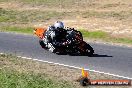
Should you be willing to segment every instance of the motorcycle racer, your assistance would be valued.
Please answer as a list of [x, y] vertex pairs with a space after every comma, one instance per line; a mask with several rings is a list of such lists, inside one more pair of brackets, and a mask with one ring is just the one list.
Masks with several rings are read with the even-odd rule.
[[84, 41], [83, 42], [83, 38], [81, 32], [76, 30], [73, 28], [64, 28], [64, 26], [62, 22], [58, 21], [53, 25], [49, 26], [47, 30], [47, 28], [38, 28], [34, 30], [34, 33], [38, 36], [40, 40], [39, 42], [42, 48], [43, 48], [50, 51], [50, 52], [58, 54], [62, 54], [77, 55], [85, 55], [92, 56], [94, 52], [93, 48], [88, 44]]
[[44, 33], [44, 37], [45, 36], [43, 40], [44, 40], [44, 42], [47, 46], [49, 48], [49, 52], [50, 51], [54, 53], [56, 50], [55, 51], [56, 48], [54, 47], [60, 47], [63, 43], [64, 38], [65, 40], [66, 33], [66, 29], [65, 31], [63, 22], [59, 21], [58, 21], [54, 23], [54, 25], [48, 27], [47, 31]]

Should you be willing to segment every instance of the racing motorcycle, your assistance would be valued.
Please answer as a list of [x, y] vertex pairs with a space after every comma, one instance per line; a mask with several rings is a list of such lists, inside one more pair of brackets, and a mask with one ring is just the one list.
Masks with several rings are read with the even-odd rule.
[[[83, 37], [81, 32], [74, 29], [75, 28], [71, 28], [66, 30], [67, 32], [66, 36], [64, 40], [65, 40], [67, 41], [66, 44], [58, 46], [56, 46], [51, 43], [51, 46], [52, 44], [55, 48], [55, 52], [53, 53], [60, 54], [64, 54], [75, 55], [79, 55], [92, 56], [94, 52], [93, 48], [87, 43], [84, 41], [83, 42]], [[44, 36], [44, 31], [46, 31], [42, 29], [44, 28], [37, 28], [34, 30], [34, 34], [36, 34], [39, 38], [39, 42], [40, 46], [46, 50], [48, 50], [48, 47], [45, 47], [45, 44], [43, 40]], [[69, 44], [68, 42], [69, 40], [70, 42]]]

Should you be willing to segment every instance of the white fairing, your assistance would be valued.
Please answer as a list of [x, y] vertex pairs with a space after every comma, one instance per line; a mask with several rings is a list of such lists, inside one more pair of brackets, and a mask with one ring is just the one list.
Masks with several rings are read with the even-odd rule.
[[49, 51], [53, 53], [55, 49], [55, 47], [50, 43], [48, 43], [48, 45]]
[[44, 40], [43, 41], [47, 48], [48, 46], [48, 41], [46, 37], [42, 39]]

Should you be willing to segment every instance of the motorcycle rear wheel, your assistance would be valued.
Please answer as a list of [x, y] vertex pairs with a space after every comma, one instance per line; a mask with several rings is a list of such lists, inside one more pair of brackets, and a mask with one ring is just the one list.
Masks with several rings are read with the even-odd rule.
[[85, 47], [86, 51], [85, 49], [85, 55], [89, 56], [93, 56], [94, 52], [93, 48], [88, 44], [87, 43]]

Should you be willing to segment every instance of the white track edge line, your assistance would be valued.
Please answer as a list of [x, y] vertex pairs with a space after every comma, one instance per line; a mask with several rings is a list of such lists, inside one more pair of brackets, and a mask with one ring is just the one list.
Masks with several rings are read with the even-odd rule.
[[[46, 63], [58, 65], [68, 67], [78, 69], [82, 69], [82, 68], [74, 66], [67, 65], [58, 63], [51, 62], [37, 59], [29, 58], [22, 57], [20, 58], [27, 59], [31, 59], [35, 61], [44, 62]], [[100, 73], [113, 76], [127, 79], [131, 79], [132, 81], [132, 78], [118, 75], [113, 74], [99, 71], [87, 69], [84, 68], [84, 70], [87, 70], [93, 72]]]
[[[46, 63], [58, 65], [68, 67], [78, 69], [83, 69], [80, 67], [72, 66], [58, 63], [51, 62], [37, 59], [30, 58], [21, 56], [16, 56], [19, 58], [27, 59], [31, 59], [35, 61], [44, 62]], [[93, 72], [100, 73], [112, 76], [123, 78], [132, 80], [132, 78], [118, 75], [113, 74], [99, 71], [87, 69], [84, 68], [84, 70], [87, 70]], [[0, 53], [0, 55], [4, 54], [5, 53]]]

